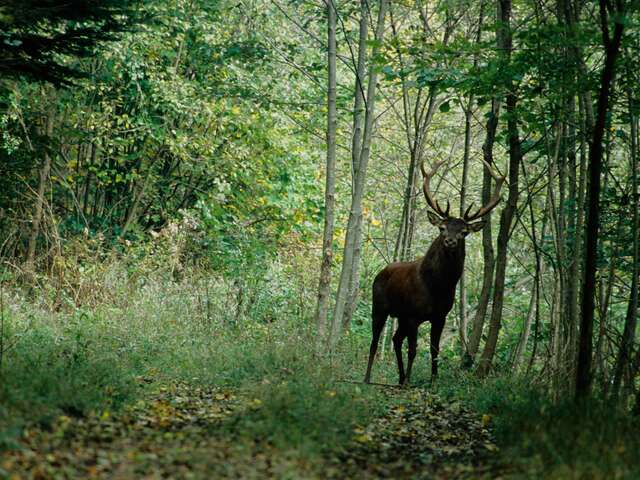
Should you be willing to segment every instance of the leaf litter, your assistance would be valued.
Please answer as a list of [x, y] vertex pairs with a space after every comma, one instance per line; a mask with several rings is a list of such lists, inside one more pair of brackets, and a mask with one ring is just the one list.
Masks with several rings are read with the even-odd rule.
[[507, 475], [509, 468], [497, 454], [499, 450], [491, 435], [488, 416], [478, 414], [465, 408], [459, 403], [446, 404], [436, 395], [420, 389], [390, 391], [386, 393], [396, 402], [386, 414], [364, 427], [355, 427], [353, 442], [335, 457], [326, 477], [339, 479], [346, 478], [372, 479], [383, 478], [431, 479], [472, 478], [500, 478]]
[[83, 417], [59, 416], [48, 428], [33, 426], [25, 428], [19, 442], [21, 448], [3, 452], [0, 462], [0, 478], [23, 479], [107, 478], [112, 479], [147, 478], [182, 478], [186, 479], [231, 478], [255, 479], [268, 478], [350, 479], [403, 478], [409, 479], [498, 478], [507, 474], [508, 469], [501, 460], [490, 432], [490, 417], [472, 412], [458, 403], [446, 404], [438, 396], [421, 389], [396, 389], [385, 393], [389, 406], [385, 414], [366, 425], [354, 425], [352, 440], [346, 445], [329, 449], [319, 458], [308, 459], [278, 450], [263, 439], [252, 439], [230, 433], [222, 425], [248, 409], [261, 408], [261, 399], [247, 397], [238, 391], [217, 387], [204, 387], [183, 382], [154, 386], [144, 398], [117, 412], [101, 411]]

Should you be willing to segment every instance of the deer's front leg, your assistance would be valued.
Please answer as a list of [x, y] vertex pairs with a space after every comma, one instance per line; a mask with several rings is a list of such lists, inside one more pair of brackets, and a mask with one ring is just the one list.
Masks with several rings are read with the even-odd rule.
[[437, 377], [438, 369], [438, 363], [439, 345], [442, 332], [444, 325], [444, 319], [436, 321], [433, 321], [431, 326], [430, 337], [431, 370], [431, 383], [433, 384]]

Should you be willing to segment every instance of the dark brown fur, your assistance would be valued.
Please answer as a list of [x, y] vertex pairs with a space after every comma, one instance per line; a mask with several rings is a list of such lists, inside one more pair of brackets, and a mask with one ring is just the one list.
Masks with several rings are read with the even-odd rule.
[[[423, 258], [413, 262], [399, 262], [388, 265], [376, 277], [373, 284], [372, 321], [372, 338], [368, 363], [364, 381], [369, 383], [380, 336], [388, 316], [397, 317], [398, 327], [393, 337], [394, 348], [397, 359], [400, 385], [409, 382], [417, 347], [418, 327], [427, 320], [431, 323], [430, 342], [432, 381], [437, 377], [439, 344], [446, 317], [453, 307], [456, 286], [462, 274], [465, 256], [465, 238], [469, 233], [481, 230], [485, 220], [476, 221], [489, 213], [500, 201], [500, 189], [506, 177], [497, 175], [488, 163], [484, 163], [496, 183], [496, 188], [488, 203], [471, 214], [471, 204], [460, 218], [449, 217], [450, 205], [447, 200], [446, 210], [442, 209], [431, 193], [430, 180], [444, 160], [435, 163], [431, 172], [427, 172], [423, 163], [421, 169], [423, 176], [423, 192], [428, 205], [432, 211], [428, 210], [428, 216], [431, 224], [438, 227], [441, 233], [432, 244]], [[408, 360], [406, 374], [403, 366], [402, 347], [405, 338], [408, 338]]]
[[[484, 222], [469, 224], [460, 219], [451, 218], [442, 220], [433, 216], [430, 221], [441, 228], [441, 235], [436, 238], [423, 258], [412, 262], [396, 262], [385, 267], [375, 278], [372, 291], [373, 300], [372, 309], [372, 340], [365, 382], [370, 382], [371, 369], [376, 353], [380, 335], [388, 316], [398, 318], [398, 327], [393, 337], [393, 341], [398, 365], [400, 384], [408, 383], [417, 347], [418, 327], [427, 320], [431, 323], [430, 342], [432, 373], [432, 380], [437, 376], [437, 363], [440, 339], [447, 315], [452, 308], [455, 296], [455, 289], [463, 270], [465, 255], [465, 236], [472, 231], [478, 231]], [[402, 354], [402, 343], [408, 337], [408, 360], [406, 374], [404, 368]]]

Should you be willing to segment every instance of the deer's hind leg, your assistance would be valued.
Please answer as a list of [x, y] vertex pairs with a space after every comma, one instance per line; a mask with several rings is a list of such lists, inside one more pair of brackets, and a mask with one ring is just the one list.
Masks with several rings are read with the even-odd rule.
[[367, 368], [364, 380], [365, 383], [369, 383], [370, 381], [372, 367], [377, 351], [380, 336], [382, 332], [388, 316], [386, 312], [381, 311], [374, 306], [372, 314], [372, 337]]
[[393, 337], [393, 341], [397, 362], [399, 374], [399, 384], [403, 385], [406, 377], [404, 368], [402, 350], [402, 345], [407, 335], [405, 330], [404, 323], [399, 317], [398, 322], [398, 327]]

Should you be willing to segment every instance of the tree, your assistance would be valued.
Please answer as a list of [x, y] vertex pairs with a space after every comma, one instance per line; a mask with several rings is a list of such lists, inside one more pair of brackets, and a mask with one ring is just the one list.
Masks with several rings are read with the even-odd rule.
[[58, 84], [68, 84], [71, 79], [82, 75], [80, 69], [64, 60], [64, 56], [79, 57], [86, 57], [92, 54], [96, 45], [100, 42], [116, 39], [118, 34], [131, 27], [136, 19], [136, 7], [142, 0], [6, 0], [0, 8], [0, 78], [8, 78], [25, 77], [36, 80], [43, 80]]
[[337, 117], [336, 106], [336, 21], [337, 17], [336, 6], [333, 0], [326, 0], [327, 22], [327, 43], [328, 47], [327, 54], [328, 73], [327, 84], [327, 111], [326, 164], [325, 207], [322, 252], [322, 260], [319, 278], [318, 295], [316, 314], [316, 323], [318, 330], [318, 337], [321, 342], [325, 340], [328, 318], [328, 310], [331, 282], [331, 268], [333, 256], [334, 215], [335, 203], [335, 178]]
[[[605, 51], [605, 61], [601, 76], [593, 134], [589, 147], [589, 160], [588, 209], [585, 236], [585, 271], [582, 290], [582, 316], [580, 324], [579, 346], [576, 376], [576, 397], [579, 401], [589, 396], [591, 391], [592, 377], [592, 343], [595, 303], [596, 269], [600, 214], [600, 190], [603, 150], [603, 141], [612, 90], [614, 85], [616, 61], [619, 53], [624, 29], [624, 7], [621, 0], [610, 3], [604, 0], [600, 0], [599, 5], [603, 47]], [[609, 30], [610, 14], [614, 25], [612, 35]]]
[[[508, 244], [511, 233], [511, 226], [517, 211], [517, 205], [519, 193], [519, 181], [520, 167], [523, 157], [520, 138], [518, 122], [516, 87], [512, 78], [507, 74], [505, 99], [507, 118], [507, 134], [509, 145], [509, 183], [508, 196], [505, 207], [501, 213], [499, 230], [498, 234], [492, 309], [489, 332], [476, 373], [480, 376], [486, 376], [490, 370], [497, 343], [499, 331], [501, 327], [504, 296], [505, 277], [507, 264]], [[497, 44], [504, 56], [503, 60], [505, 67], [509, 65], [511, 59], [512, 43], [511, 18], [512, 6], [511, 0], [498, 0], [498, 18], [500, 22], [500, 27], [497, 34]]]
[[[364, 84], [366, 61], [369, 13], [369, 3], [365, 0], [361, 0], [358, 57], [356, 72], [352, 149], [352, 194], [344, 248], [343, 259], [334, 313], [330, 343], [332, 350], [338, 342], [342, 329], [348, 326], [352, 315], [358, 293], [362, 227], [362, 206], [375, 117], [375, 106], [378, 77], [378, 70], [374, 65], [370, 65], [366, 86], [366, 97]], [[374, 38], [374, 45], [371, 56], [376, 59], [382, 43], [388, 0], [381, 0], [379, 7]]]
[[[631, 228], [632, 236], [632, 263], [631, 282], [622, 338], [615, 366], [615, 374], [612, 389], [612, 396], [616, 401], [619, 396], [619, 392], [624, 371], [629, 367], [634, 339], [637, 325], [638, 309], [638, 297], [640, 270], [640, 212], [640, 193], [638, 187], [638, 121], [633, 88], [629, 87], [627, 91], [628, 109], [630, 125], [630, 160], [631, 192], [632, 224]], [[635, 79], [634, 75], [630, 74], [631, 80]]]

